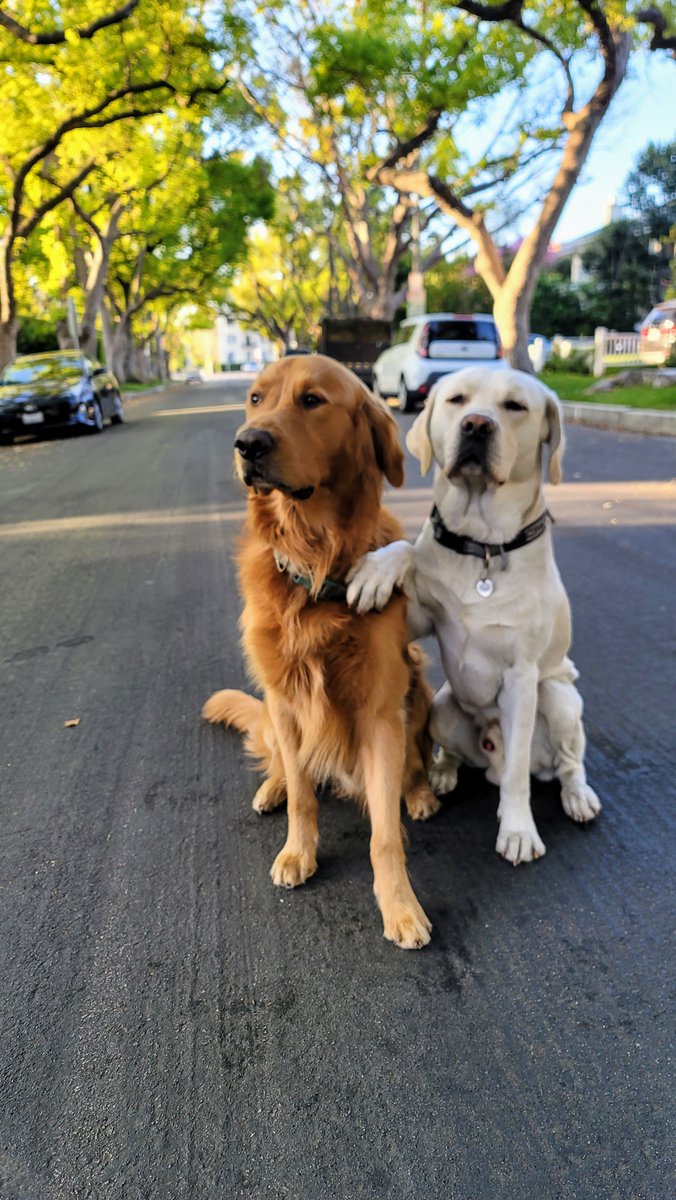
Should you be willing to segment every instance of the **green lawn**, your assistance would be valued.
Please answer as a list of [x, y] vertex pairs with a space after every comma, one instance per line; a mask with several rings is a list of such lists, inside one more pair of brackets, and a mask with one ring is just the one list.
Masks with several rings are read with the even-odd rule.
[[128, 382], [121, 384], [121, 390], [123, 394], [143, 391], [162, 385], [164, 381], [158, 380], [146, 382], [141, 383], [137, 382]]
[[565, 401], [576, 401], [627, 406], [634, 408], [644, 408], [664, 410], [676, 410], [676, 386], [655, 389], [649, 386], [636, 386], [613, 389], [607, 392], [586, 394], [595, 381], [589, 376], [543, 371], [540, 378]]

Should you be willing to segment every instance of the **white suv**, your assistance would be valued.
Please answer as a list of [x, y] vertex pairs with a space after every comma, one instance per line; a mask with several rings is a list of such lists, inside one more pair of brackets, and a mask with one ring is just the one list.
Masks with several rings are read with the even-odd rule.
[[487, 367], [504, 368], [507, 364], [503, 359], [498, 333], [493, 317], [486, 314], [461, 315], [448, 313], [432, 313], [405, 319], [394, 336], [392, 346], [381, 353], [373, 366], [373, 391], [383, 397], [398, 396], [400, 408], [406, 412], [411, 411], [426, 398], [433, 384], [440, 378], [475, 362], [480, 362]]

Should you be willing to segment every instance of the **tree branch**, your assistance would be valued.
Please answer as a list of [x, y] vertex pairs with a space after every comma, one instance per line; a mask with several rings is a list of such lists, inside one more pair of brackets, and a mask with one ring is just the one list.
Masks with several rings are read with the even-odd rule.
[[[67, 30], [58, 30], [42, 33], [35, 32], [21, 25], [9, 14], [0, 8], [0, 25], [25, 43], [38, 46], [57, 45], [65, 43], [67, 39]], [[123, 22], [137, 7], [140, 0], [130, 0], [122, 7], [84, 27], [73, 30], [81, 40], [90, 40], [100, 30]]]
[[639, 11], [636, 15], [636, 20], [653, 26], [653, 33], [650, 45], [652, 51], [663, 49], [671, 50], [672, 54], [676, 55], [676, 35], [665, 34], [668, 27], [667, 20], [655, 6]]
[[49, 197], [40, 205], [35, 210], [30, 217], [20, 221], [16, 229], [15, 237], [27, 238], [37, 226], [45, 214], [55, 208], [66, 199], [70, 198], [77, 187], [96, 166], [95, 160], [90, 160], [69, 182], [65, 184], [53, 195]]

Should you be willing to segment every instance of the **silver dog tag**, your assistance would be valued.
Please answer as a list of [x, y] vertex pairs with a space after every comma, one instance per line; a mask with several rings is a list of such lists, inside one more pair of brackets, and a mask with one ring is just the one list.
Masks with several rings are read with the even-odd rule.
[[479, 579], [476, 583], [475, 587], [477, 592], [481, 597], [486, 598], [490, 597], [493, 593], [494, 589], [494, 584], [492, 580], [488, 578], [483, 579]]

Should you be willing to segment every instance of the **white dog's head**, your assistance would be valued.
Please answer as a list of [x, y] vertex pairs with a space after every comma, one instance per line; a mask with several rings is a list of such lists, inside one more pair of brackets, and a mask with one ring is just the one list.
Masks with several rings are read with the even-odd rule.
[[547, 443], [549, 450], [549, 479], [553, 484], [561, 482], [564, 445], [561, 405], [556, 395], [533, 376], [511, 369], [497, 371], [489, 368], [469, 367], [442, 378], [432, 391], [425, 407], [410, 429], [406, 439], [407, 448], [420, 460], [423, 475], [427, 472], [434, 461], [452, 482], [473, 481], [483, 486], [525, 481], [531, 477], [541, 463], [541, 447]]

